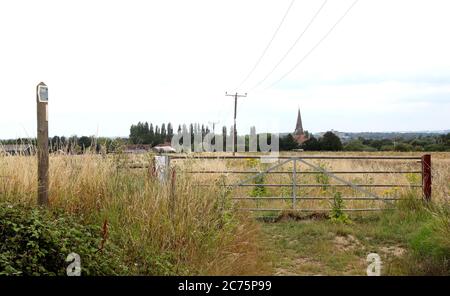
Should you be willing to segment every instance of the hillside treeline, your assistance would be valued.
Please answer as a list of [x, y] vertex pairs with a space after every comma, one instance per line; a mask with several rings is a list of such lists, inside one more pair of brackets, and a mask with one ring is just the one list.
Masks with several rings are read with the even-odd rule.
[[[288, 134], [279, 138], [279, 147], [280, 151], [289, 151], [299, 149], [306, 151], [388, 151], [410, 152], [419, 151], [429, 152], [450, 151], [450, 134], [419, 136], [415, 138], [375, 139], [367, 139], [360, 137], [357, 139], [343, 141], [332, 132], [327, 132], [322, 136], [317, 138], [308, 133], [308, 140], [301, 144], [297, 143], [292, 134]], [[88, 150], [94, 152], [100, 153], [102, 151], [107, 153], [116, 151], [120, 147], [127, 144], [147, 144], [152, 146], [171, 141], [174, 131], [171, 123], [161, 125], [161, 126], [150, 124], [146, 122], [131, 126], [129, 138], [114, 138], [87, 136], [73, 136], [69, 137], [61, 136], [55, 136], [49, 139], [50, 152], [55, 152], [60, 151], [70, 153], [81, 153]], [[203, 136], [211, 132], [207, 126], [198, 124], [190, 124], [189, 126], [185, 125], [179, 125], [176, 133], [190, 132], [192, 136], [191, 143], [194, 143], [193, 135], [201, 133]], [[37, 143], [35, 138], [17, 138], [19, 139], [0, 140], [0, 144], [6, 145], [11, 144], [20, 144], [24, 145]], [[224, 126], [220, 134], [224, 140], [231, 135]], [[238, 136], [245, 139], [246, 152], [248, 151], [250, 139], [250, 135]], [[275, 135], [267, 134], [267, 143], [270, 144]], [[257, 137], [259, 143], [260, 134]], [[226, 147], [225, 141], [223, 146]]]

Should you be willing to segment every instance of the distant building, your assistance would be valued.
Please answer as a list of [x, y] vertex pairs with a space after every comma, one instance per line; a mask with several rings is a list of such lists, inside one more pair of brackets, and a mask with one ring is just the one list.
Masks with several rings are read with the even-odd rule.
[[166, 143], [162, 144], [159, 144], [153, 147], [152, 149], [154, 152], [161, 153], [175, 153], [176, 151], [171, 145], [170, 143]]
[[303, 144], [306, 140], [307, 142], [308, 138], [306, 134], [304, 133], [301, 116], [300, 109], [299, 107], [298, 112], [298, 114], [296, 126], [295, 130], [293, 134], [293, 138], [295, 139], [298, 144]]
[[138, 154], [142, 153], [146, 153], [150, 150], [151, 146], [152, 145], [144, 144], [128, 144], [130, 145], [126, 145], [124, 151], [126, 153]]

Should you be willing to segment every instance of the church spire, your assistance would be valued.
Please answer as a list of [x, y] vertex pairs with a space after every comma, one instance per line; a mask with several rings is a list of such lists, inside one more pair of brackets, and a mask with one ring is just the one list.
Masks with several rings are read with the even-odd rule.
[[300, 135], [304, 134], [302, 123], [300, 109], [299, 107], [298, 111], [298, 115], [297, 119], [296, 128], [294, 134], [296, 135]]

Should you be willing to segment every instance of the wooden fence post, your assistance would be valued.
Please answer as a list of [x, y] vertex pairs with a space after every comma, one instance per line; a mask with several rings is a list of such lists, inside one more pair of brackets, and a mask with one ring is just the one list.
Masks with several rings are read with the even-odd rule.
[[44, 206], [48, 206], [49, 170], [49, 158], [48, 135], [48, 87], [42, 82], [37, 85], [36, 89], [37, 111], [37, 145], [38, 167], [38, 205]]
[[156, 155], [158, 156], [154, 156], [155, 172], [161, 183], [165, 182], [169, 179], [170, 175], [170, 160], [168, 156], [164, 155]]
[[430, 201], [431, 199], [432, 186], [431, 163], [431, 155], [429, 154], [425, 154], [427, 155], [423, 155], [421, 160], [422, 166], [422, 182], [423, 196], [426, 201]]

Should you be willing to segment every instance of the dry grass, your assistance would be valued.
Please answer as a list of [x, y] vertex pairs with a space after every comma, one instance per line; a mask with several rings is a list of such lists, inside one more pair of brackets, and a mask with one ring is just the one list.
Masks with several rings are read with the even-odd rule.
[[[253, 274], [263, 272], [265, 268], [260, 255], [258, 224], [252, 220], [243, 215], [230, 211], [217, 193], [217, 188], [201, 189], [192, 185], [192, 180], [181, 175], [177, 177], [177, 185], [172, 195], [170, 186], [162, 185], [147, 170], [129, 170], [117, 169], [118, 165], [126, 160], [123, 155], [105, 158], [95, 155], [81, 156], [51, 156], [50, 161], [50, 189], [49, 196], [51, 208], [60, 209], [78, 216], [86, 223], [101, 225], [107, 219], [111, 238], [123, 249], [123, 259], [130, 268], [130, 274]], [[37, 182], [35, 157], [0, 157], [0, 199], [31, 204], [35, 203]]]
[[[131, 161], [149, 163], [150, 156], [135, 156], [117, 155], [105, 157], [87, 154], [79, 156], [50, 156], [50, 203], [52, 209], [60, 209], [78, 216], [88, 224], [102, 225], [105, 220], [109, 223], [110, 236], [123, 250], [123, 260], [130, 268], [130, 274], [234, 274], [266, 274], [271, 272], [267, 264], [259, 226], [247, 213], [235, 211], [228, 195], [217, 185], [224, 182], [230, 184], [243, 179], [245, 175], [191, 175], [182, 173], [183, 170], [228, 170], [261, 170], [269, 166], [255, 161], [215, 160], [185, 160], [172, 162], [178, 170], [175, 192], [171, 195], [171, 187], [158, 182], [148, 169], [118, 169], [122, 163]], [[9, 157], [2, 156], [0, 160], [0, 199], [29, 204], [35, 204], [37, 183], [37, 162], [35, 158], [23, 156]], [[326, 161], [311, 161], [332, 170], [371, 170], [420, 169], [420, 164], [412, 162], [352, 160]], [[450, 183], [450, 153], [432, 153], [433, 173], [433, 201], [449, 201]], [[350, 181], [357, 183], [382, 183], [401, 184], [420, 183], [420, 177], [402, 174], [367, 175], [339, 175]], [[332, 189], [315, 188], [311, 189], [300, 188], [298, 196], [332, 196]], [[329, 208], [329, 201], [299, 201], [298, 207], [309, 208]], [[292, 193], [290, 188], [268, 188], [265, 196], [288, 196]], [[291, 183], [290, 175], [273, 175], [265, 178], [265, 183]], [[381, 202], [346, 201], [345, 207], [377, 207]], [[382, 196], [398, 196], [405, 192], [384, 188], [377, 189], [373, 191]], [[299, 175], [298, 183], [317, 183], [318, 179], [313, 175]], [[252, 192], [252, 187], [238, 189], [232, 192], [232, 196], [249, 196]], [[385, 153], [334, 153], [331, 155], [388, 155]], [[290, 208], [292, 201], [282, 202], [277, 201], [269, 206]], [[346, 196], [355, 196], [359, 193], [352, 190], [338, 188]], [[211, 187], [197, 187], [197, 183], [217, 184]], [[388, 153], [396, 155], [421, 155], [412, 153]], [[292, 164], [288, 164], [281, 170], [292, 170]], [[311, 170], [302, 165], [299, 170]], [[258, 200], [259, 207], [265, 203]], [[302, 152], [302, 155], [317, 154]]]
[[[421, 171], [421, 163], [415, 160], [311, 160], [306, 161], [331, 171]], [[251, 170], [258, 172], [268, 168], [273, 164], [264, 164], [257, 160], [251, 159], [229, 160], [207, 160], [189, 159], [174, 161], [175, 165], [182, 171], [200, 170], [225, 171], [229, 170], [240, 171], [247, 171]], [[450, 202], [450, 153], [432, 153], [433, 176], [432, 199], [438, 202]], [[421, 185], [421, 173], [411, 174], [382, 173], [384, 174], [341, 174], [337, 176], [355, 184], [385, 184], [410, 185]], [[332, 197], [335, 192], [340, 191], [344, 197], [358, 197], [366, 195], [352, 188], [340, 187], [297, 187], [297, 197]], [[196, 183], [209, 184], [235, 184], [252, 175], [240, 174], [224, 173], [226, 174], [195, 174]], [[333, 178], [312, 174], [302, 174], [302, 172], [316, 170], [298, 162], [297, 167], [297, 184], [343, 184]], [[392, 197], [397, 198], [412, 193], [417, 196], [421, 196], [421, 188], [402, 187], [398, 188], [380, 187], [363, 187], [369, 191], [381, 197]], [[365, 155], [372, 156], [388, 155], [409, 156], [422, 156], [418, 153], [385, 153], [371, 152], [353, 153], [345, 152], [322, 153], [303, 152], [299, 153], [282, 153], [294, 156], [305, 155], [336, 156], [336, 155], [355, 156]], [[255, 202], [243, 202], [242, 207], [256, 207], [281, 208], [288, 209], [292, 207], [292, 200], [278, 201], [259, 200]], [[386, 206], [386, 201], [363, 201], [345, 200], [345, 208], [376, 208]], [[330, 200], [298, 200], [297, 208], [318, 209], [329, 208]], [[264, 177], [264, 184], [292, 184], [292, 174], [271, 174]], [[260, 196], [291, 197], [293, 188], [289, 187], [268, 187]], [[242, 187], [234, 189], [231, 195], [237, 197], [251, 196], [253, 187]], [[276, 170], [280, 171], [292, 171], [293, 165], [291, 161]], [[247, 183], [252, 184], [253, 180]]]

